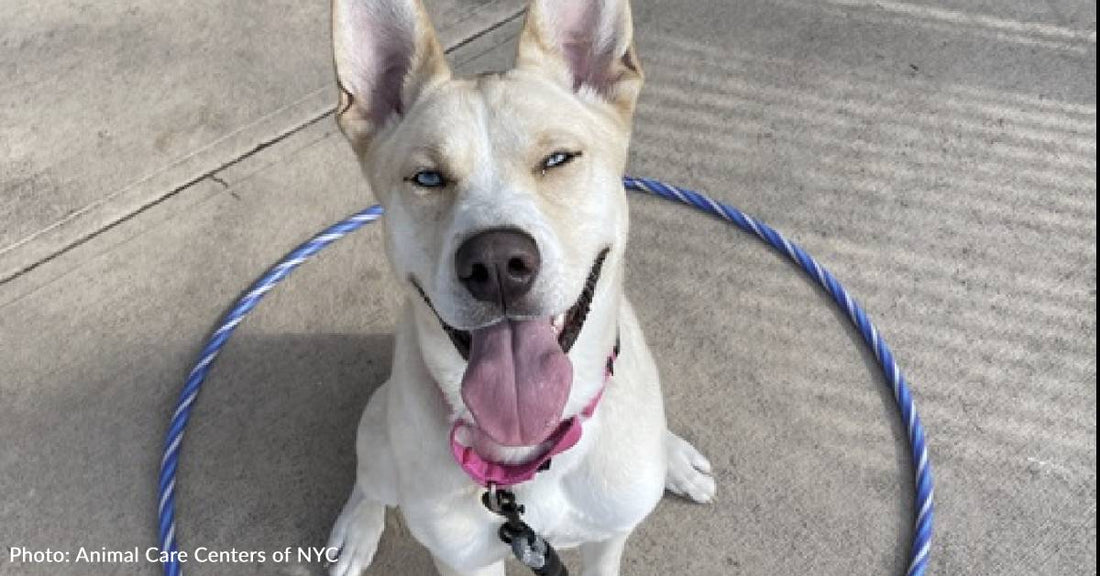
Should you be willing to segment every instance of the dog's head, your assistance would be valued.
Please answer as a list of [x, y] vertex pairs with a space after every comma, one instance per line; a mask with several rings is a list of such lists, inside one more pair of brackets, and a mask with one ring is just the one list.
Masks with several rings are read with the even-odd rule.
[[629, 0], [533, 0], [519, 44], [516, 66], [510, 71], [467, 79], [454, 79], [420, 0], [334, 0], [335, 61], [341, 94], [337, 120], [358, 156], [373, 191], [386, 208], [387, 249], [395, 271], [417, 300], [419, 322], [433, 326], [420, 332], [432, 350], [450, 339], [446, 352], [425, 358], [443, 389], [471, 415], [488, 440], [502, 446], [531, 446], [544, 441], [567, 412], [595, 391], [572, 387], [574, 368], [590, 370], [577, 380], [599, 380], [614, 332], [628, 219], [622, 182], [633, 112], [643, 78], [633, 47]]

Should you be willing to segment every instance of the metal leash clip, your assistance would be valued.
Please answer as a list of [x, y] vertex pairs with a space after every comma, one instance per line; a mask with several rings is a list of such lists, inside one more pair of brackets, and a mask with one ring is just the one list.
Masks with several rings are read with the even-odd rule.
[[511, 545], [514, 556], [525, 566], [531, 569], [537, 573], [545, 568], [547, 564], [547, 544], [544, 539], [538, 536], [532, 531], [529, 530], [525, 533], [512, 538]]
[[500, 540], [511, 547], [514, 557], [537, 576], [568, 576], [568, 571], [551, 545], [522, 520], [525, 508], [518, 504], [514, 493], [507, 490], [500, 490], [496, 485], [490, 485], [488, 491], [483, 494], [482, 503], [491, 512], [506, 519], [499, 531]]

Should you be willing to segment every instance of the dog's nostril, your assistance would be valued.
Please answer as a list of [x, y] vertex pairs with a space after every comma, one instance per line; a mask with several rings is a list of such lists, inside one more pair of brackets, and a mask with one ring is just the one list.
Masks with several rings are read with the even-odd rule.
[[485, 265], [478, 263], [473, 266], [471, 273], [468, 279], [473, 282], [482, 283], [487, 282], [490, 278], [490, 274], [488, 269]]
[[522, 258], [514, 257], [508, 261], [508, 265], [507, 268], [510, 275], [517, 278], [523, 278], [530, 275], [531, 271], [528, 265]]

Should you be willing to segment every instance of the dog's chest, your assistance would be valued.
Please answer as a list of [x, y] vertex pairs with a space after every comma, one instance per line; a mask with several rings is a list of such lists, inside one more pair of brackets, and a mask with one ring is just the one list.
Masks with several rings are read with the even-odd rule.
[[[607, 492], [597, 483], [581, 482], [574, 476], [581, 470], [573, 470], [569, 477], [541, 477], [530, 483], [516, 488], [517, 499], [525, 508], [523, 520], [560, 550], [573, 548], [586, 542], [601, 541], [631, 529], [649, 513], [653, 505], [649, 498], [624, 497], [624, 493]], [[403, 503], [401, 508], [410, 531], [437, 556], [455, 566], [471, 566], [486, 565], [509, 556], [509, 548], [500, 541], [498, 535], [503, 519], [486, 510], [481, 504], [481, 491], [468, 490], [463, 494], [440, 500], [432, 499]], [[639, 492], [633, 489], [626, 491], [636, 497]], [[639, 477], [639, 485], [650, 483]]]
[[[567, 453], [553, 463], [551, 470], [539, 475], [534, 481], [514, 488], [518, 502], [525, 507], [524, 521], [556, 547], [566, 550], [587, 542], [601, 541], [630, 531], [650, 513], [663, 492], [664, 484], [663, 458], [633, 459], [636, 465], [625, 467], [619, 453], [606, 454], [600, 445], [591, 446], [582, 440], [576, 452]], [[498, 532], [504, 520], [484, 508], [481, 503], [482, 490], [468, 489], [460, 493], [417, 501], [407, 501], [401, 504], [406, 521], [414, 535], [437, 555], [451, 560], [455, 564], [487, 564], [506, 557], [510, 550], [499, 541]], [[608, 469], [617, 469], [619, 474], [609, 474]]]
[[649, 511], [629, 501], [625, 501], [601, 489], [599, 484], [562, 481], [555, 481], [533, 485], [530, 489], [517, 491], [517, 496], [526, 509], [524, 519], [531, 527], [558, 547], [569, 548], [587, 542], [603, 540], [617, 533], [627, 526], [632, 526]]

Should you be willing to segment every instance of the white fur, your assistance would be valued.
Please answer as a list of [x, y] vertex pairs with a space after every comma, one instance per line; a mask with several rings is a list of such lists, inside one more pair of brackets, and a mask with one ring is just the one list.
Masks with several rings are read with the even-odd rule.
[[[365, 175], [388, 211], [385, 222], [388, 257], [408, 297], [398, 330], [391, 378], [372, 397], [359, 427], [357, 483], [331, 535], [330, 546], [341, 548], [340, 560], [331, 567], [332, 576], [355, 576], [370, 564], [382, 533], [384, 507], [399, 507], [413, 536], [431, 551], [442, 576], [503, 576], [509, 549], [496, 538], [500, 520], [480, 505], [481, 491], [452, 460], [448, 435], [456, 419], [471, 420], [460, 393], [465, 363], [441, 328], [436, 313], [451, 326], [470, 330], [500, 320], [500, 311], [473, 298], [457, 279], [453, 255], [464, 240], [483, 230], [505, 226], [523, 230], [535, 240], [544, 262], [531, 292], [508, 313], [519, 318], [551, 317], [573, 306], [600, 251], [610, 250], [583, 330], [569, 354], [575, 375], [564, 416], [577, 415], [604, 386], [604, 363], [618, 335], [623, 349], [601, 402], [578, 445], [554, 459], [552, 468], [514, 491], [527, 509], [525, 520], [557, 548], [581, 547], [585, 576], [617, 576], [627, 537], [653, 510], [666, 488], [699, 502], [709, 502], [716, 491], [709, 464], [693, 447], [667, 431], [657, 371], [634, 312], [623, 294], [623, 258], [628, 236], [628, 211], [622, 183], [634, 101], [642, 76], [633, 59], [629, 7], [625, 0], [604, 0], [588, 10], [580, 0], [536, 0], [520, 50], [521, 65], [508, 73], [471, 80], [451, 79], [418, 0], [335, 0], [337, 68], [344, 94], [340, 122], [360, 157]], [[403, 86], [425, 87], [397, 109], [380, 111], [373, 89], [393, 69], [404, 74]], [[577, 59], [546, 48], [562, 37], [598, 38], [598, 57], [582, 65], [609, 69], [577, 71]], [[453, 183], [445, 189], [421, 189], [406, 180], [424, 169], [439, 170]], [[539, 170], [541, 159], [560, 150], [583, 152], [572, 164], [546, 171]], [[578, 78], [615, 78], [614, 83], [597, 90], [560, 79], [561, 69]], [[418, 46], [416, 57], [393, 50], [373, 55], [368, 51], [379, 46]], [[537, 447], [509, 449], [501, 459], [530, 459]], [[354, 27], [410, 37], [389, 37], [381, 44]], [[413, 282], [426, 292], [436, 311], [424, 304]]]

